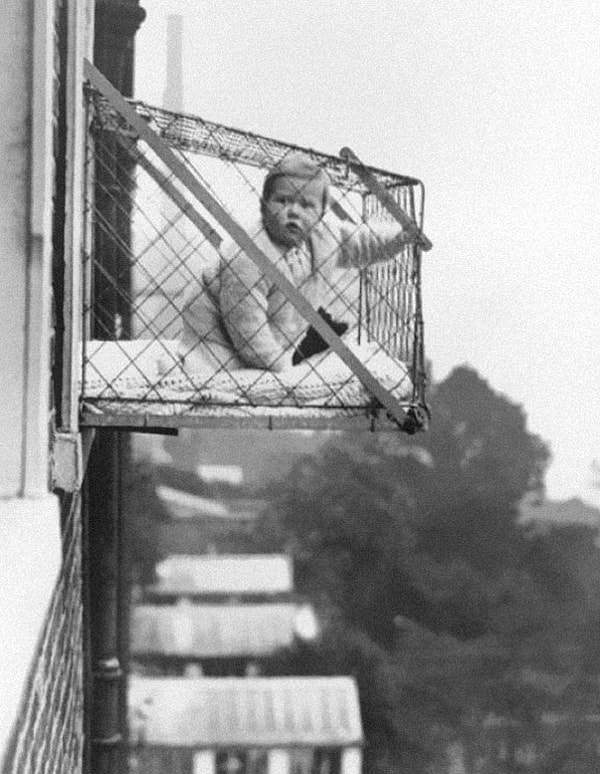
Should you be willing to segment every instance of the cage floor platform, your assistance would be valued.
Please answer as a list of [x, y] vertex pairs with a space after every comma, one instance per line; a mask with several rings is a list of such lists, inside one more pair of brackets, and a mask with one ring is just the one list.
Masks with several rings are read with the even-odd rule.
[[[398, 430], [398, 422], [388, 418], [387, 412], [376, 403], [352, 372], [331, 353], [316, 362], [298, 366], [289, 372], [278, 374], [252, 369], [210, 375], [177, 370], [177, 342], [165, 340], [160, 342], [139, 340], [124, 342], [89, 342], [84, 353], [85, 373], [80, 423], [85, 426], [122, 428], [161, 432], [182, 427], [240, 427], [278, 429], [319, 429]], [[370, 366], [382, 382], [393, 394], [409, 418], [417, 408], [411, 401], [412, 384], [405, 364], [377, 352]], [[357, 347], [356, 352], [369, 352], [368, 347]]]

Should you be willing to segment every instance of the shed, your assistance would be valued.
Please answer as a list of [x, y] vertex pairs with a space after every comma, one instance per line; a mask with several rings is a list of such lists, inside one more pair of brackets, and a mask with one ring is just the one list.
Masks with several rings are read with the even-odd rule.
[[175, 598], [184, 596], [198, 598], [231, 598], [260, 599], [278, 597], [291, 594], [293, 590], [293, 570], [291, 557], [283, 554], [194, 555], [181, 554], [169, 556], [157, 565], [158, 582], [146, 590], [148, 596], [155, 598]]
[[261, 604], [220, 604], [139, 605], [133, 609], [131, 624], [131, 653], [134, 659], [144, 663], [160, 663], [178, 669], [189, 663], [201, 665], [206, 674], [220, 668], [230, 674], [238, 671], [242, 673], [248, 662], [259, 663], [283, 648], [289, 648], [297, 641], [305, 641], [316, 637], [318, 624], [312, 606], [306, 604], [284, 603], [265, 603]]
[[158, 524], [158, 547], [163, 556], [174, 554], [201, 554], [226, 552], [243, 553], [252, 548], [255, 523], [265, 504], [264, 500], [250, 497], [241, 497], [222, 499], [202, 496], [174, 487], [161, 484], [156, 487], [156, 493], [167, 510], [171, 518]]
[[298, 770], [315, 771], [315, 761], [325, 761], [324, 753], [328, 754], [326, 768], [333, 773], [356, 774], [360, 769], [363, 735], [357, 687], [353, 678], [344, 676], [327, 677], [237, 678], [131, 678], [129, 690], [131, 742], [144, 771], [155, 771], [154, 762], [159, 760], [173, 768], [173, 762], [185, 759], [190, 765], [189, 772], [208, 774], [228, 770], [227, 762], [234, 755], [238, 771], [262, 771], [268, 774]]

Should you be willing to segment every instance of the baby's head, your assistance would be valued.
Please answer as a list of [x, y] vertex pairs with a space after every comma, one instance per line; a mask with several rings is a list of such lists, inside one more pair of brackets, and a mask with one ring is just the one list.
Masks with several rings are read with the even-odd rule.
[[300, 154], [290, 154], [267, 174], [264, 182], [261, 203], [261, 211], [265, 228], [273, 241], [287, 248], [299, 245], [307, 239], [311, 231], [322, 217], [329, 202], [329, 179], [326, 173], [307, 156]]

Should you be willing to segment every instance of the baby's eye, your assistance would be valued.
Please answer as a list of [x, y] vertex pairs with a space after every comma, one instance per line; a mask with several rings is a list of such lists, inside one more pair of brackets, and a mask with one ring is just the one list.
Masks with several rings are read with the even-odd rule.
[[290, 202], [290, 198], [284, 195], [279, 195], [275, 197], [274, 196], [274, 201], [278, 204], [282, 205], [286, 205]]

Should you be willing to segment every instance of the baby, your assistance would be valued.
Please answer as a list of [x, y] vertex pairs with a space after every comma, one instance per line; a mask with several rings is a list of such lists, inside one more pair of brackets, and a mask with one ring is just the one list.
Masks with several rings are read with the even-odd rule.
[[[340, 270], [364, 267], [390, 258], [414, 237], [403, 232], [400, 226], [393, 225], [375, 232], [371, 226], [342, 224], [333, 226], [323, 220], [329, 204], [329, 180], [327, 174], [308, 157], [302, 154], [291, 154], [269, 172], [264, 181], [261, 202], [261, 223], [252, 236], [257, 246], [339, 334], [346, 332], [347, 322], [333, 320], [328, 311], [334, 298]], [[231, 243], [222, 250], [219, 262], [204, 275], [201, 291], [188, 295], [184, 306], [182, 344], [186, 366], [217, 371], [222, 369], [254, 368], [283, 371], [308, 356], [326, 348], [324, 340], [311, 328], [307, 335], [308, 324], [274, 281], [267, 277], [236, 243]]]

